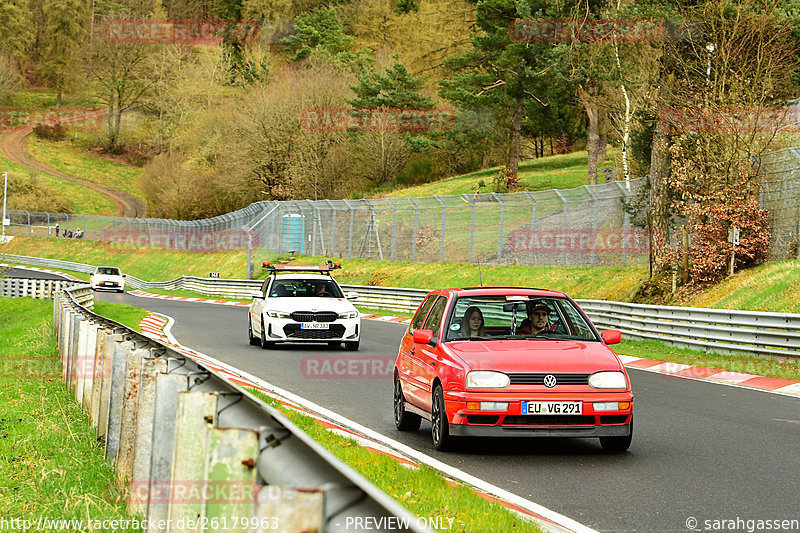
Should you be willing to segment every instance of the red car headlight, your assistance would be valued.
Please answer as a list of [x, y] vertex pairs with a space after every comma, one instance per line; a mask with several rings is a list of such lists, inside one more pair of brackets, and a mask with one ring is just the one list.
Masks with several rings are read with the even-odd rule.
[[466, 388], [502, 388], [507, 387], [510, 383], [510, 379], [507, 374], [495, 371], [471, 371], [467, 374], [466, 383]]

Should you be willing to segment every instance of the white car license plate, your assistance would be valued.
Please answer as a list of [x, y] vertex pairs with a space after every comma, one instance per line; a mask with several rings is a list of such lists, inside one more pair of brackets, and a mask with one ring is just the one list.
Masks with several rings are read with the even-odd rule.
[[314, 322], [312, 323], [301, 323], [301, 329], [310, 329], [325, 330], [329, 329], [329, 324], [327, 323], [318, 323]]
[[521, 405], [521, 414], [526, 415], [582, 415], [582, 401], [549, 402], [523, 401]]

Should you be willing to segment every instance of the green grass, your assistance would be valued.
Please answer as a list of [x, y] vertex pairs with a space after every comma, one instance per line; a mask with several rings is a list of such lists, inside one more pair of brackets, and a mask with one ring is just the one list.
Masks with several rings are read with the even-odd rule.
[[[13, 92], [2, 104], [17, 109], [39, 109], [56, 108], [57, 100], [57, 93], [48, 89], [29, 88]], [[92, 108], [96, 106], [90, 97], [81, 95], [74, 95], [66, 93], [62, 95], [62, 107], [69, 107]]]
[[[0, 298], [0, 366], [4, 367], [0, 375], [0, 516], [4, 519], [25, 519], [37, 521], [41, 518], [60, 519], [131, 519], [125, 510], [124, 495], [115, 483], [114, 467], [106, 464], [102, 445], [89, 425], [88, 420], [62, 382], [56, 343], [52, 329], [52, 301], [44, 300]], [[83, 528], [71, 527], [63, 530], [88, 530], [86, 523]]]
[[[111, 215], [116, 213], [116, 206], [111, 200], [97, 192], [85, 186], [46, 174], [37, 172], [35, 177], [54, 196], [62, 196], [70, 202], [70, 213], [94, 213]], [[8, 171], [10, 175], [16, 175], [22, 177], [29, 177], [32, 170], [17, 164], [7, 159], [4, 154], [0, 153], [0, 173]]]
[[755, 268], [740, 272], [704, 292], [689, 299], [684, 304], [689, 306], [776, 312], [800, 313], [800, 260], [770, 262]]
[[141, 320], [148, 316], [148, 312], [141, 308], [115, 303], [99, 301], [94, 302], [93, 312], [130, 328], [140, 333], [142, 332], [140, 325]]
[[[551, 156], [523, 162], [519, 166], [519, 190], [538, 191], [553, 189], [568, 189], [588, 184], [588, 156], [586, 150], [562, 155]], [[478, 184], [482, 179], [486, 186], [479, 189], [481, 193], [493, 192], [492, 180], [500, 171], [502, 167], [498, 166], [421, 185], [400, 189], [380, 195], [383, 197], [396, 198], [430, 196], [437, 194], [441, 196], [448, 195], [473, 194], [478, 191]], [[603, 168], [614, 166], [613, 160], [619, 151], [609, 148], [607, 161], [598, 167]]]
[[[424, 465], [417, 469], [411, 469], [390, 457], [364, 449], [355, 441], [330, 432], [313, 419], [283, 406], [256, 390], [257, 395], [273, 406], [283, 411], [292, 422], [319, 443], [383, 491], [419, 517], [454, 518], [451, 528], [438, 530], [483, 533], [492, 531], [503, 532], [541, 532], [540, 528], [532, 522], [528, 522], [499, 504], [489, 502], [464, 486], [450, 484], [441, 473]], [[448, 526], [448, 521], [444, 520], [444, 525]]]
[[[98, 155], [87, 153], [85, 147], [82, 142], [69, 135], [67, 140], [58, 142], [40, 139], [34, 136], [29, 137], [27, 147], [31, 156], [50, 167], [70, 175], [96, 183], [143, 198], [138, 186], [138, 181], [142, 171], [138, 168], [111, 161]], [[90, 211], [86, 214], [96, 214], [96, 211]]]

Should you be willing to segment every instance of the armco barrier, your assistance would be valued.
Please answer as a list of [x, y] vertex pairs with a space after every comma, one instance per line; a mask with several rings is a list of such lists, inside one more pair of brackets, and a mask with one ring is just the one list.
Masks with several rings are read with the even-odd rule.
[[[590, 300], [576, 300], [598, 328], [620, 329], [627, 338], [659, 340], [680, 346], [709, 351], [769, 356], [800, 357], [800, 314], [646, 305], [621, 302]], [[127, 284], [132, 288], [190, 289], [204, 294], [220, 296], [246, 298], [259, 289], [262, 280], [234, 280], [185, 276], [169, 282], [146, 282], [128, 275]], [[399, 311], [414, 312], [428, 291], [424, 289], [416, 289], [354, 285], [342, 285], [343, 290], [359, 292], [358, 303], [364, 306]], [[92, 266], [21, 256], [7, 256], [7, 260], [53, 268], [68, 268], [77, 266], [84, 272], [93, 270]]]
[[145, 516], [148, 532], [210, 530], [228, 531], [335, 532], [351, 530], [354, 523], [391, 524], [391, 531], [423, 531], [414, 516], [299, 430], [281, 413], [205, 365], [169, 347], [89, 311], [77, 298], [93, 294], [86, 284], [55, 293], [54, 326], [65, 382], [105, 443], [105, 459], [116, 466], [117, 480], [128, 488], [128, 510]]

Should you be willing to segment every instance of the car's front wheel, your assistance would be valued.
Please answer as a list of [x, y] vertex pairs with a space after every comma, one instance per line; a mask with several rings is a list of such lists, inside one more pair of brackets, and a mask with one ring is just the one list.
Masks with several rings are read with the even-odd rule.
[[259, 345], [260, 341], [261, 340], [257, 337], [253, 335], [252, 322], [250, 317], [248, 314], [248, 333], [249, 343], [251, 346], [255, 346]]
[[619, 437], [601, 437], [599, 438], [601, 446], [604, 451], [612, 453], [620, 453], [628, 450], [632, 442], [633, 428], [633, 421], [631, 418], [630, 431], [629, 436]]
[[358, 350], [360, 345], [360, 341], [349, 341], [344, 343], [344, 346], [346, 350], [354, 351]]
[[446, 451], [452, 443], [452, 438], [449, 433], [449, 424], [447, 418], [442, 386], [438, 384], [434, 390], [432, 405], [431, 420], [431, 431], [434, 448], [439, 451]]
[[266, 339], [266, 328], [262, 317], [261, 324], [260, 343], [261, 349], [269, 349], [274, 347], [274, 342], [268, 342]]
[[399, 379], [395, 378], [394, 395], [394, 421], [397, 429], [401, 431], [415, 431], [419, 429], [421, 421], [421, 416], [405, 411], [405, 402], [401, 383]]

